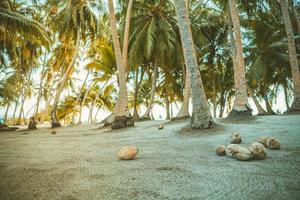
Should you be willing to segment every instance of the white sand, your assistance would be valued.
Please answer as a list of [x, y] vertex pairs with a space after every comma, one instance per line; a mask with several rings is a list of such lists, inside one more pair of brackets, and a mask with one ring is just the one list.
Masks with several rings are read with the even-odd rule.
[[[142, 122], [136, 123], [136, 127], [116, 131], [96, 130], [94, 125], [86, 125], [56, 129], [57, 135], [50, 135], [51, 129], [40, 129], [36, 131], [22, 131], [7, 133], [0, 133], [0, 200], [17, 199], [27, 200], [38, 199], [86, 200], [115, 199], [235, 199], [300, 199], [300, 115], [292, 116], [271, 116], [257, 117], [257, 120], [239, 123], [220, 122], [215, 131], [190, 131], [179, 132], [188, 122], [175, 122], [167, 123], [162, 131], [157, 129], [161, 121]], [[267, 160], [243, 162], [229, 157], [220, 157], [215, 154], [214, 149], [218, 144], [228, 144], [230, 134], [234, 131], [240, 131], [244, 146], [249, 146], [258, 135], [268, 135], [277, 137], [281, 142], [282, 150], [268, 150]], [[116, 155], [117, 151], [126, 144], [135, 144], [140, 150], [138, 159], [131, 161], [118, 161]]]

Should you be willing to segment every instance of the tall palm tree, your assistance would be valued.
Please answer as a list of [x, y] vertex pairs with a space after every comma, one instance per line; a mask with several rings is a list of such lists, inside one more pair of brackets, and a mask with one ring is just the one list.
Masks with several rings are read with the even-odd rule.
[[291, 112], [300, 111], [300, 77], [299, 66], [297, 58], [296, 48], [293, 30], [293, 27], [291, 21], [289, 12], [289, 8], [287, 0], [280, 0], [280, 4], [282, 12], [282, 15], [285, 26], [288, 42], [288, 51], [290, 64], [292, 73], [294, 89], [294, 100], [291, 106], [289, 111]]
[[235, 98], [234, 102], [233, 109], [229, 115], [229, 117], [239, 116], [241, 115], [246, 116], [250, 116], [251, 114], [251, 110], [248, 104], [247, 90], [244, 59], [242, 43], [240, 27], [240, 22], [237, 7], [236, 0], [228, 0], [231, 21], [233, 26], [228, 28], [231, 29], [233, 28], [234, 38], [234, 47], [235, 51], [233, 55], [234, 70], [235, 92]]
[[192, 34], [186, 2], [185, 0], [174, 0], [178, 21], [178, 25], [179, 27], [184, 56], [185, 62], [186, 65], [191, 74], [191, 84], [192, 96], [193, 110], [191, 124], [191, 128], [199, 129], [210, 128], [214, 126], [214, 123], [210, 113], [205, 94], [200, 73], [197, 62], [196, 54]]
[[[124, 34], [123, 51], [123, 56], [122, 53], [118, 33], [114, 8], [113, 0], [108, 0], [108, 8], [109, 12], [110, 24], [111, 29], [114, 48], [116, 60], [118, 71], [118, 82], [119, 88], [118, 97], [113, 113], [110, 117], [106, 119], [105, 124], [111, 124], [119, 117], [123, 118], [125, 122], [122, 126], [126, 126], [126, 122], [129, 115], [128, 106], [128, 95], [126, 83], [127, 77], [127, 61], [128, 57], [127, 53], [128, 49], [129, 32], [131, 15], [131, 11], [133, 0], [130, 0], [128, 6], [126, 14], [126, 18]], [[123, 127], [118, 127], [121, 128]]]
[[[54, 28], [58, 31], [63, 42], [70, 43], [70, 46], [73, 50], [71, 57], [68, 61], [66, 66], [65, 71], [62, 76], [60, 83], [57, 85], [55, 98], [53, 103], [53, 107], [51, 111], [51, 121], [52, 127], [60, 127], [61, 125], [57, 117], [56, 111], [60, 96], [63, 90], [74, 65], [76, 59], [78, 54], [81, 39], [85, 40], [89, 33], [93, 39], [93, 36], [97, 30], [97, 18], [93, 12], [90, 5], [89, 1], [72, 0], [68, 0], [62, 4], [63, 8], [55, 17], [54, 21]], [[69, 40], [70, 38], [71, 42]]]

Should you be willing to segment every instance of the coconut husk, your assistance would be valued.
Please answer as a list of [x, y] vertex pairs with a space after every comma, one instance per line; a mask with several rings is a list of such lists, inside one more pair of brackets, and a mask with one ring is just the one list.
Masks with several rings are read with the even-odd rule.
[[244, 161], [249, 160], [250, 160], [252, 156], [251, 157], [251, 153], [249, 149], [241, 146], [237, 144], [231, 144], [227, 146], [226, 150], [226, 154], [237, 159], [238, 160]]
[[225, 145], [220, 145], [222, 146], [217, 146], [215, 150], [217, 155], [222, 156], [226, 155], [226, 149]]
[[164, 129], [164, 125], [162, 124], [160, 125], [159, 125], [158, 129], [160, 130]]
[[240, 144], [242, 141], [240, 133], [236, 132], [234, 134], [233, 132], [230, 138], [230, 143], [233, 144]]
[[120, 160], [131, 160], [135, 159], [139, 151], [138, 152], [138, 148], [132, 145], [128, 145], [130, 146], [125, 146], [121, 149], [119, 151], [117, 155]]
[[253, 159], [260, 160], [262, 160], [266, 158], [267, 154], [266, 149], [264, 145], [258, 142], [255, 142], [250, 145], [249, 149], [252, 155]]
[[266, 146], [267, 144], [267, 148], [275, 150], [278, 149], [280, 149], [280, 144], [279, 140], [278, 140], [274, 137], [270, 137], [267, 139]]
[[267, 147], [267, 141], [270, 136], [262, 136], [258, 137], [255, 141], [262, 144], [266, 147]]

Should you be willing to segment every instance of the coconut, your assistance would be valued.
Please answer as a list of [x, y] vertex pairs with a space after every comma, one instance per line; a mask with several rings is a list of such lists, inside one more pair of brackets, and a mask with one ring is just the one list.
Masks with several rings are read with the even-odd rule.
[[220, 145], [222, 146], [217, 146], [215, 152], [216, 150], [216, 154], [222, 156], [226, 155], [226, 149], [225, 145]]
[[241, 133], [236, 132], [234, 133], [232, 133], [230, 143], [234, 144], [238, 144], [242, 142], [242, 140], [240, 134]]
[[269, 137], [270, 136], [261, 136], [259, 137], [255, 140], [255, 141], [262, 144], [266, 147], [267, 147], [267, 141]]
[[56, 134], [56, 131], [54, 130], [50, 132], [52, 133], [50, 134]]
[[226, 149], [225, 152], [226, 150], [226, 155], [231, 156], [233, 157], [234, 155], [237, 151], [237, 149], [239, 145], [237, 144], [229, 144]]
[[251, 154], [250, 150], [237, 144], [231, 144], [227, 146], [226, 150], [226, 154], [235, 158], [238, 160], [245, 161], [251, 159]]
[[252, 153], [252, 157], [257, 160], [261, 160], [265, 159], [267, 155], [265, 146], [262, 144], [258, 142], [255, 142], [251, 144], [249, 148], [250, 152]]
[[277, 139], [273, 137], [269, 137], [267, 140], [266, 144], [267, 148], [272, 149], [280, 149], [280, 143]]
[[239, 146], [237, 150], [237, 153], [234, 155], [236, 159], [243, 161], [250, 160], [252, 156], [252, 155], [249, 149], [241, 146]]
[[135, 159], [138, 153], [138, 148], [132, 145], [128, 145], [130, 146], [125, 146], [119, 150], [119, 151], [117, 155], [120, 160], [131, 160]]
[[164, 125], [162, 124], [157, 128], [160, 130], [164, 128]]

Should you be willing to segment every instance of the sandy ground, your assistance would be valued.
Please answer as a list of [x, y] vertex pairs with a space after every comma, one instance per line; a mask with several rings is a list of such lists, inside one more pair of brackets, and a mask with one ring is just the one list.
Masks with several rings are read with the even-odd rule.
[[[136, 127], [115, 131], [108, 131], [107, 129], [97, 130], [95, 125], [59, 128], [56, 135], [50, 135], [51, 129], [40, 129], [36, 131], [20, 131], [13, 133], [0, 133], [0, 200], [12, 199], [16, 200], [51, 199], [74, 200], [85, 199], [89, 200], [116, 199], [247, 199], [300, 199], [300, 115], [292, 116], [275, 116], [261, 117], [241, 123], [230, 123], [223, 120], [218, 122], [218, 126], [214, 131], [198, 132], [179, 131], [189, 123], [185, 121], [167, 123], [162, 131], [157, 129], [161, 121], [142, 122], [136, 123]], [[233, 131], [241, 131], [244, 146], [248, 146], [258, 135], [271, 135], [277, 137], [281, 142], [282, 150], [268, 150], [268, 159], [261, 161], [252, 161], [242, 162], [229, 157], [220, 157], [215, 154], [214, 149], [217, 144], [228, 144], [229, 136]], [[138, 159], [131, 161], [121, 161], [116, 158], [116, 153], [122, 146], [129, 144], [135, 144], [140, 150]]]

